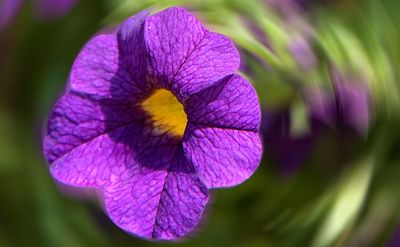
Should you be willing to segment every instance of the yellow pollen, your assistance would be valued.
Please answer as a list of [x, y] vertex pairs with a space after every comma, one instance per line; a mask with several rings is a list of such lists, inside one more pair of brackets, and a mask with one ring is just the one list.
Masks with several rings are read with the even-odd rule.
[[176, 136], [182, 137], [184, 133], [187, 123], [187, 116], [184, 110], [184, 107], [170, 91], [163, 89], [158, 89], [149, 97], [141, 103], [142, 109], [150, 115], [154, 129], [160, 134], [168, 132]]

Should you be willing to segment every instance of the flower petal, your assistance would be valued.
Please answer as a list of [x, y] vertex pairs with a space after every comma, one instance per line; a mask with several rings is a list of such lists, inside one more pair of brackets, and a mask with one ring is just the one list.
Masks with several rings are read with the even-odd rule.
[[160, 203], [156, 220], [156, 224], [153, 233], [153, 237], [160, 239], [172, 239], [184, 236], [194, 228], [198, 223], [208, 200], [208, 191], [204, 184], [199, 179], [192, 166], [188, 162], [183, 154], [178, 154], [176, 161], [171, 168], [165, 183], [163, 193], [161, 196]]
[[207, 201], [207, 189], [199, 180], [178, 147], [179, 141], [167, 135], [153, 135], [153, 127], [145, 125], [141, 117], [135, 119], [133, 114], [121, 111], [132, 109], [121, 105], [115, 105], [115, 101], [109, 101], [102, 107], [103, 100], [97, 101], [84, 95], [78, 95], [70, 93], [60, 99], [53, 112], [49, 124], [48, 134], [45, 138], [45, 153], [51, 164], [50, 169], [53, 176], [60, 182], [70, 185], [84, 187], [104, 188], [107, 211], [115, 223], [125, 230], [146, 238], [171, 239], [183, 236], [193, 229], [198, 222]]
[[[51, 163], [51, 172], [53, 176], [61, 182], [69, 185], [98, 187], [110, 184], [123, 173], [146, 169], [153, 170], [167, 170], [177, 147], [178, 143], [174, 138], [167, 135], [152, 135], [153, 127], [145, 124], [142, 118], [135, 119], [130, 122], [117, 122], [118, 117], [116, 119], [117, 125], [113, 122], [109, 123], [113, 117], [122, 115], [115, 112], [110, 111], [106, 117], [105, 126], [99, 124], [99, 129], [87, 130], [97, 134], [83, 135], [86, 139], [79, 139], [81, 133], [68, 132], [68, 128], [74, 131], [73, 125], [76, 124], [76, 129], [81, 130], [85, 130], [81, 125], [85, 126], [91, 120], [81, 119], [71, 114], [50, 122], [49, 133], [45, 141], [45, 151]], [[65, 123], [70, 126], [63, 132], [57, 132], [57, 127]], [[92, 120], [95, 124], [90, 127], [96, 127], [96, 121], [101, 122], [101, 120]], [[59, 156], [53, 157], [47, 154], [52, 154], [52, 151]], [[63, 150], [59, 153], [53, 151], [54, 148], [56, 151]], [[58, 144], [62, 148], [57, 148]], [[67, 122], [71, 120], [71, 124]], [[65, 149], [63, 145], [67, 145]]]
[[234, 186], [241, 183], [251, 176], [255, 171], [260, 163], [262, 152], [262, 147], [260, 137], [257, 132], [236, 130], [234, 129], [225, 129], [210, 127], [189, 123], [183, 141], [184, 153], [193, 164], [201, 181], [209, 188], [224, 187]]
[[139, 113], [135, 112], [134, 108], [128, 103], [106, 99], [96, 100], [87, 95], [70, 92], [65, 95], [58, 101], [49, 118], [46, 135], [44, 139], [44, 152], [47, 160], [51, 163], [58, 159], [75, 148], [101, 135], [128, 124], [142, 117]]
[[130, 73], [125, 69], [121, 62], [118, 48], [117, 35], [99, 35], [92, 39], [82, 50], [75, 61], [70, 76], [70, 89], [77, 92], [84, 93], [101, 97], [117, 99], [131, 99], [136, 97], [142, 93], [142, 89], [135, 82], [131, 77]]
[[128, 179], [120, 181], [111, 187], [106, 188], [105, 195], [107, 211], [114, 222], [123, 229], [127, 231], [145, 238], [164, 239], [175, 239], [184, 236], [196, 226], [200, 219], [205, 206], [208, 200], [207, 189], [198, 179], [193, 170], [188, 168], [188, 164], [183, 155], [178, 153], [175, 158], [169, 172], [165, 171], [155, 171], [147, 173], [142, 173], [132, 174]]
[[186, 103], [186, 110], [189, 122], [196, 123], [210, 127], [231, 128], [243, 130], [258, 131], [261, 120], [261, 114], [259, 102], [257, 95], [251, 84], [242, 77], [238, 75], [230, 75], [225, 77], [213, 85], [190, 97]]
[[146, 67], [147, 59], [147, 51], [145, 46], [144, 37], [144, 24], [145, 20], [149, 13], [147, 10], [145, 10], [131, 17], [124, 21], [119, 30], [118, 35], [118, 43], [120, 51], [121, 62], [127, 70], [137, 85], [141, 85], [139, 86], [144, 89], [150, 88], [146, 79], [147, 65]]
[[147, 18], [145, 25], [145, 40], [149, 54], [149, 62], [150, 72], [155, 79], [169, 89], [174, 91], [177, 96], [183, 99], [189, 95], [194, 93], [213, 83], [224, 76], [232, 73], [238, 69], [240, 60], [239, 54], [232, 41], [222, 35], [207, 31], [195, 17], [182, 8], [174, 7], [160, 12], [153, 16]]
[[[123, 127], [112, 131], [107, 134], [100, 135], [87, 142], [83, 143], [52, 162], [50, 169], [52, 176], [62, 183], [68, 185], [84, 187], [92, 187], [97, 188], [109, 185], [118, 177], [123, 176], [127, 170], [136, 170], [138, 166], [133, 152], [130, 146], [124, 144], [125, 138], [131, 137], [136, 134], [132, 128]], [[115, 141], [113, 136], [119, 136], [120, 142]]]

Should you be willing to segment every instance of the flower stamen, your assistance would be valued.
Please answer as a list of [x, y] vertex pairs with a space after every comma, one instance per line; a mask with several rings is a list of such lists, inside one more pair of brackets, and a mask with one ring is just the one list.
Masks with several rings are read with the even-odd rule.
[[160, 134], [169, 133], [175, 136], [182, 137], [184, 133], [188, 120], [183, 106], [171, 92], [165, 89], [158, 89], [146, 99], [141, 103], [141, 107], [145, 112], [149, 114], [155, 131]]

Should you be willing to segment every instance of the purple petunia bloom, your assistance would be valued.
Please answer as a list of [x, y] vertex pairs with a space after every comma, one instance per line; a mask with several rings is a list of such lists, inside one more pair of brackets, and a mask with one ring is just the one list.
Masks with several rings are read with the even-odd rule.
[[81, 52], [73, 65], [66, 93], [57, 103], [50, 116], [44, 141], [44, 153], [50, 164], [51, 174], [61, 183], [74, 186], [96, 188], [103, 193], [105, 209], [113, 222], [126, 231], [144, 238], [157, 239], [175, 239], [186, 235], [198, 224], [208, 200], [208, 189], [234, 186], [248, 179], [258, 167], [262, 151], [262, 147], [258, 131], [261, 119], [258, 97], [250, 83], [235, 73], [240, 63], [239, 53], [232, 42], [224, 36], [206, 30], [197, 19], [184, 9], [173, 7], [151, 16], [145, 11], [126, 20], [121, 26], [117, 34], [97, 36], [90, 41]]

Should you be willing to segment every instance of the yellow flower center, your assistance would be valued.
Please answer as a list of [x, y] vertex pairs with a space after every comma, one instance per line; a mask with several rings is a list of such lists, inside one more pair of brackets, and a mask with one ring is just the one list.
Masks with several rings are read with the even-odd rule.
[[175, 136], [182, 137], [184, 133], [187, 123], [187, 116], [184, 110], [184, 107], [170, 91], [163, 89], [158, 89], [149, 97], [141, 103], [141, 106], [144, 111], [150, 115], [152, 122], [154, 128], [157, 133], [162, 134], [168, 132]]

